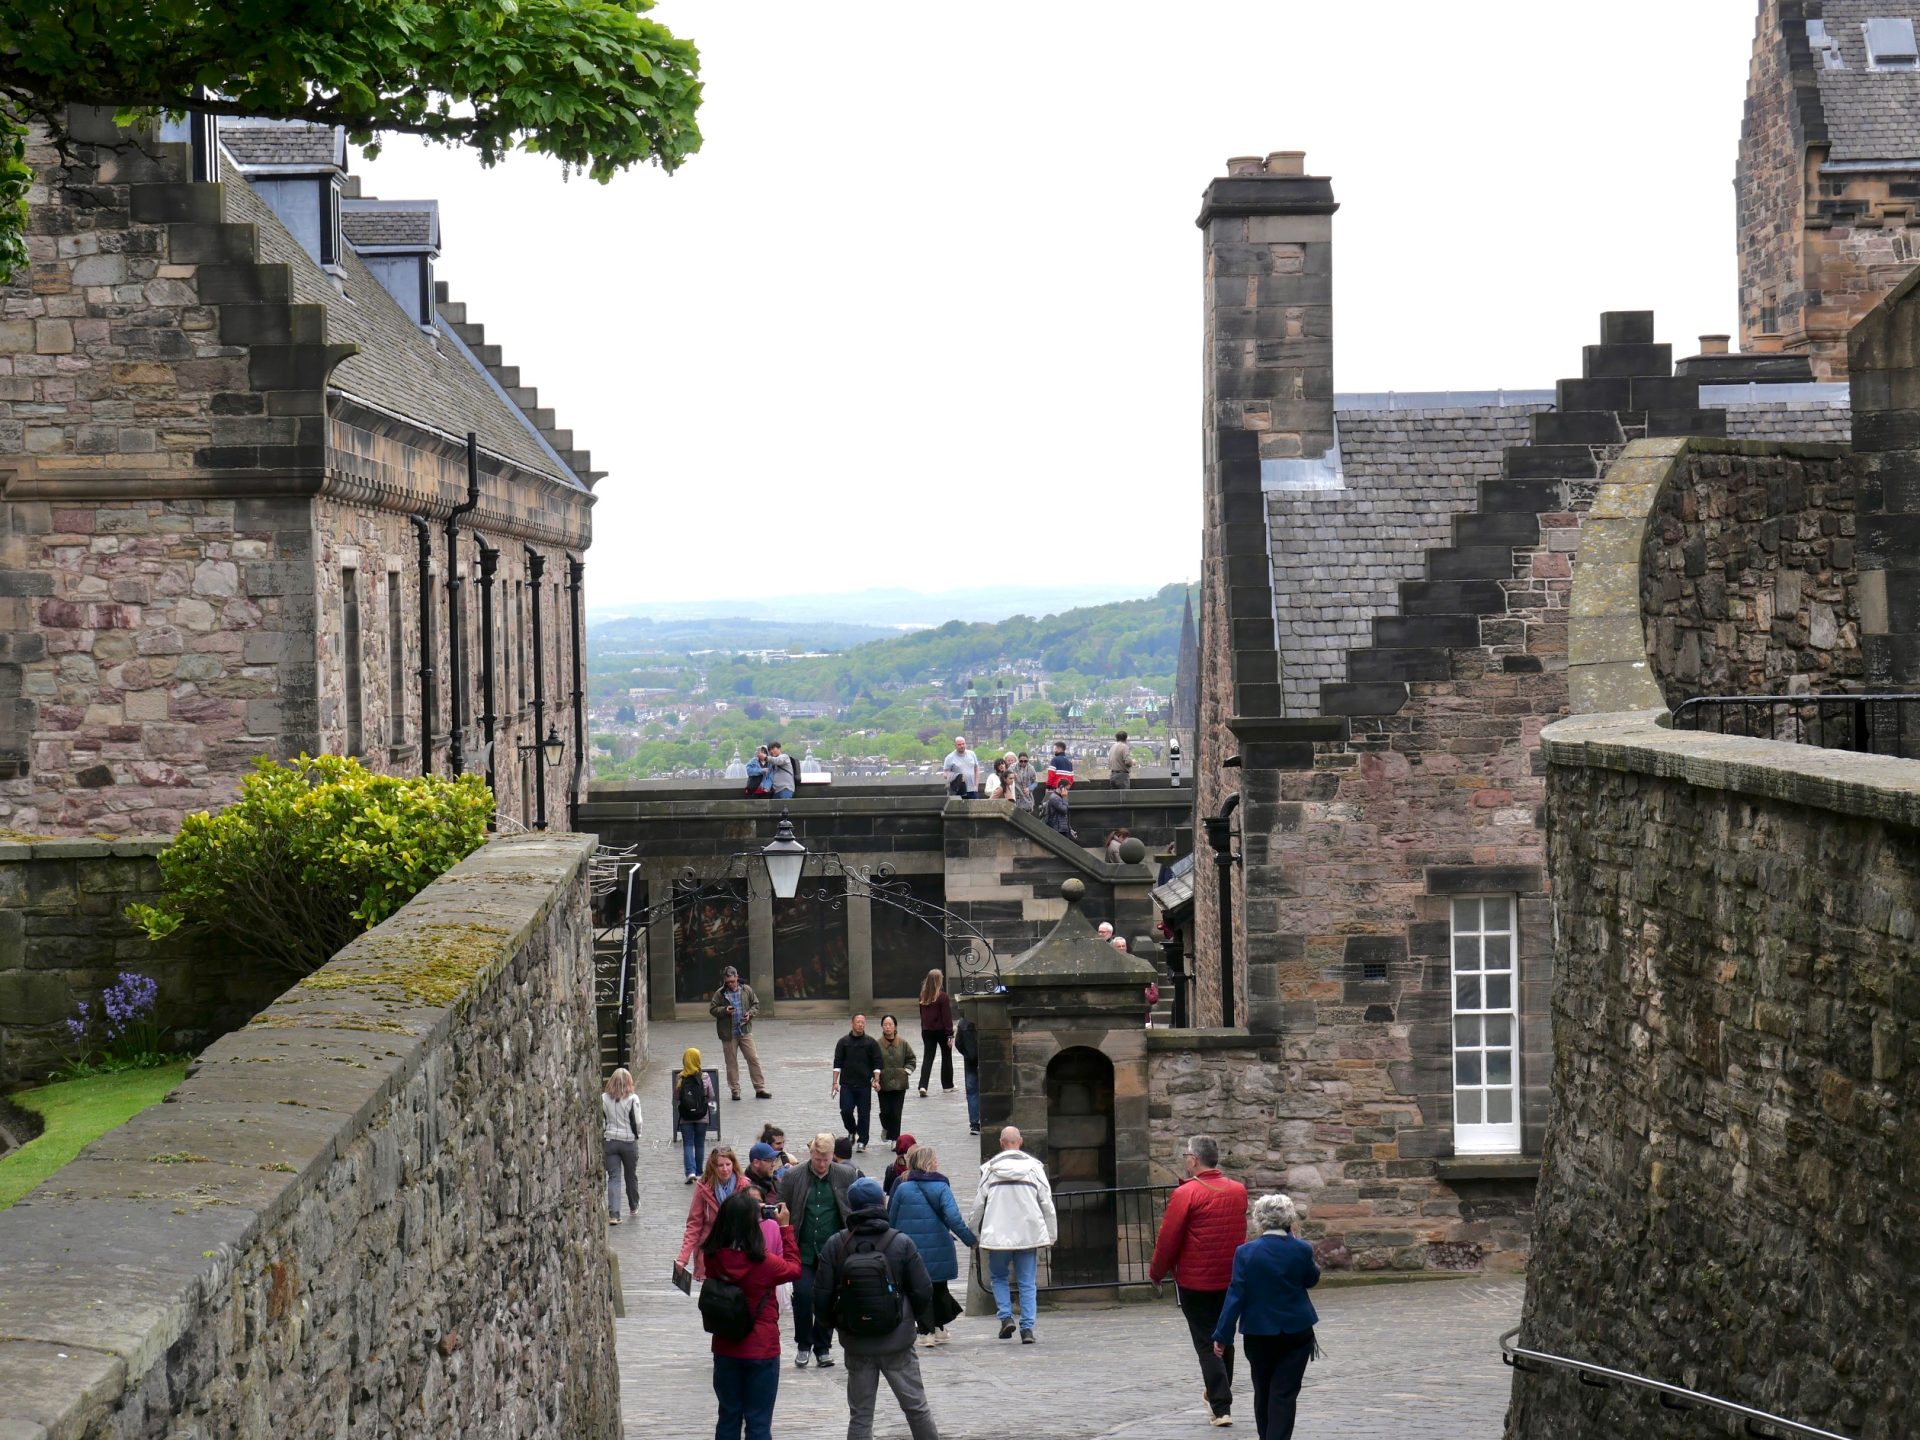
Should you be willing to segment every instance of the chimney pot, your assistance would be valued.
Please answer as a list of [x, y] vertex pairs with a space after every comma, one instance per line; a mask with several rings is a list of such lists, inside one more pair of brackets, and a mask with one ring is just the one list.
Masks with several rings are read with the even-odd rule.
[[1729, 353], [1731, 336], [1727, 334], [1704, 334], [1699, 337], [1701, 355], [1720, 355]]
[[1227, 170], [1230, 177], [1257, 175], [1264, 173], [1262, 157], [1257, 156], [1241, 156], [1230, 158], [1227, 163]]
[[1279, 151], [1269, 153], [1264, 162], [1265, 173], [1275, 176], [1304, 176], [1304, 151]]

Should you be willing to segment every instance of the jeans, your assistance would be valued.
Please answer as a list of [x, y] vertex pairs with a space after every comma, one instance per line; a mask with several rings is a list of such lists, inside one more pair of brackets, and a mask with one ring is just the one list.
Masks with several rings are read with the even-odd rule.
[[884, 1138], [890, 1142], [898, 1138], [901, 1132], [903, 1107], [906, 1096], [906, 1090], [883, 1090], [879, 1094], [881, 1122]]
[[1260, 1440], [1291, 1440], [1294, 1431], [1297, 1399], [1314, 1342], [1312, 1329], [1294, 1334], [1243, 1335], [1243, 1344], [1252, 1374], [1257, 1432]]
[[795, 1282], [791, 1297], [796, 1347], [803, 1352], [810, 1350], [818, 1357], [825, 1357], [831, 1350], [833, 1330], [830, 1321], [824, 1314], [816, 1317], [814, 1302], [815, 1265], [802, 1261], [801, 1274]]
[[964, 1076], [964, 1084], [970, 1128], [977, 1130], [980, 1124], [980, 1103], [978, 1075], [973, 1068], [967, 1066]]
[[998, 1250], [989, 1251], [989, 1268], [992, 1288], [1000, 1321], [1005, 1324], [1013, 1319], [1008, 1270], [1012, 1270], [1020, 1305], [1020, 1328], [1029, 1330], [1035, 1327], [1036, 1306], [1037, 1250], [1026, 1249], [1014, 1251]]
[[855, 1083], [843, 1083], [840, 1092], [840, 1111], [845, 1131], [860, 1144], [868, 1144], [870, 1128], [873, 1093], [870, 1080], [863, 1079]]
[[703, 1172], [707, 1129], [707, 1121], [689, 1122], [677, 1122], [683, 1145], [684, 1173], [697, 1176]]
[[845, 1358], [849, 1412], [848, 1440], [871, 1440], [878, 1380], [884, 1375], [908, 1422], [913, 1440], [938, 1440], [938, 1432], [928, 1402], [915, 1351], [910, 1349], [882, 1355], [858, 1355], [848, 1351]]
[[607, 1195], [609, 1214], [617, 1218], [620, 1214], [621, 1178], [623, 1170], [628, 1213], [637, 1214], [639, 1194], [637, 1176], [637, 1142], [632, 1140], [603, 1140], [603, 1151], [607, 1182]]
[[713, 1359], [713, 1386], [719, 1405], [714, 1440], [740, 1440], [744, 1429], [745, 1440], [772, 1440], [771, 1424], [779, 1383], [779, 1359], [744, 1359], [715, 1355]]
[[1113, 772], [1110, 778], [1110, 788], [1116, 790], [1126, 790], [1130, 788], [1131, 771], [1127, 771]]
[[1232, 1380], [1234, 1364], [1234, 1348], [1231, 1342], [1226, 1345], [1224, 1357], [1216, 1357], [1213, 1350], [1213, 1338], [1226, 1295], [1226, 1291], [1195, 1291], [1179, 1288], [1176, 1293], [1199, 1361], [1210, 1407], [1215, 1415], [1229, 1414], [1232, 1406]]
[[927, 1090], [935, 1059], [934, 1048], [939, 1046], [941, 1065], [941, 1085], [944, 1092], [953, 1090], [953, 1058], [951, 1032], [930, 1032], [922, 1030], [923, 1047], [919, 1089]]

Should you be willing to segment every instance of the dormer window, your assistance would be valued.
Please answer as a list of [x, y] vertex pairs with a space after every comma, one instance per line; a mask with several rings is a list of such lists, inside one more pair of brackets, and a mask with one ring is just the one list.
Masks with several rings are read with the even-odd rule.
[[438, 254], [439, 236], [437, 201], [391, 201], [350, 196], [344, 203], [343, 236], [370, 272], [416, 324], [431, 330], [435, 314], [433, 263]]
[[346, 169], [345, 134], [340, 128], [297, 122], [245, 119], [221, 121], [220, 141], [258, 195], [271, 208], [293, 238], [322, 266], [337, 271], [342, 259], [341, 198]]
[[1827, 30], [1823, 20], [1813, 19], [1806, 22], [1808, 42], [1826, 70], [1843, 70], [1847, 67], [1837, 41]]
[[1876, 71], [1920, 71], [1920, 46], [1916, 45], [1914, 20], [1908, 18], [1870, 18], [1862, 26], [1867, 48], [1870, 69]]

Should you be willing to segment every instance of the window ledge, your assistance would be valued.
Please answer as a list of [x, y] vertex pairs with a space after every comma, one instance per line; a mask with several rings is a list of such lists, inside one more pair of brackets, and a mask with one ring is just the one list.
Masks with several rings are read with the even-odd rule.
[[1145, 1031], [1146, 1047], [1149, 1052], [1240, 1050], [1270, 1048], [1279, 1042], [1277, 1036], [1240, 1027], [1229, 1028], [1149, 1029]]
[[1513, 1154], [1492, 1154], [1488, 1155], [1457, 1155], [1438, 1159], [1435, 1163], [1437, 1177], [1450, 1181], [1499, 1180], [1525, 1180], [1538, 1178], [1541, 1158], [1537, 1155]]

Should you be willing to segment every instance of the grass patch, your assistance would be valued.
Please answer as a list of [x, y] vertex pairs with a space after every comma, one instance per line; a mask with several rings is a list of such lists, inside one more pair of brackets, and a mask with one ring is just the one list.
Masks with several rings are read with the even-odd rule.
[[13, 1102], [42, 1115], [46, 1128], [40, 1136], [0, 1159], [0, 1210], [4, 1210], [75, 1157], [84, 1146], [165, 1097], [184, 1078], [187, 1061], [183, 1060], [166, 1065], [66, 1081], [12, 1095]]

